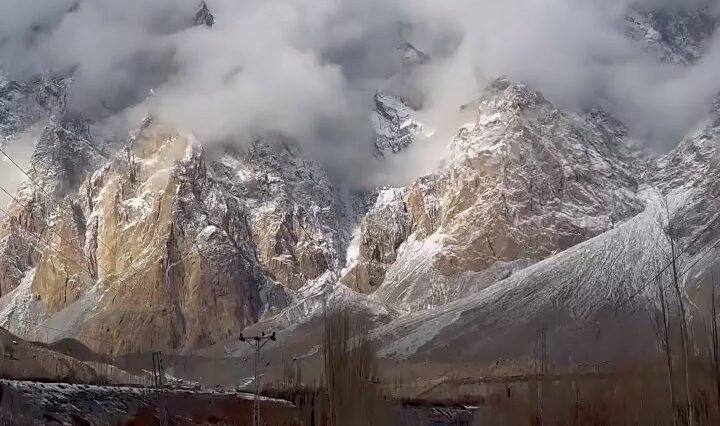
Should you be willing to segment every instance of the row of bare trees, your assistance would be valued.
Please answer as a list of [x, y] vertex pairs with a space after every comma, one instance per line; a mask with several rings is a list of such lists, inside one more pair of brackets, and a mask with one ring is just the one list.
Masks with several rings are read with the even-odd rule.
[[[650, 359], [630, 370], [586, 380], [571, 372], [540, 384], [547, 408], [539, 420], [533, 407], [533, 386], [503, 389], [495, 394], [466, 395], [479, 406], [478, 424], [515, 425], [539, 424], [588, 425], [632, 424], [645, 425], [702, 426], [720, 424], [720, 328], [717, 303], [718, 289], [714, 274], [709, 274], [707, 283], [689, 288], [687, 274], [693, 265], [688, 265], [689, 252], [685, 225], [672, 218], [666, 201], [657, 221], [662, 232], [659, 244], [664, 256], [657, 261], [658, 276], [648, 281], [656, 302], [653, 314], [659, 351], [657, 359]], [[325, 308], [321, 392], [312, 395], [312, 412], [321, 414], [314, 424], [355, 426], [396, 424], [398, 413], [391, 396], [383, 394], [372, 382], [379, 372], [374, 348], [367, 336], [370, 326], [346, 305], [333, 309]]]
[[[655, 278], [655, 290], [658, 304], [655, 313], [655, 322], [659, 345], [664, 356], [667, 379], [668, 394], [673, 426], [680, 424], [693, 426], [699, 422], [701, 414], [695, 404], [696, 399], [701, 395], [705, 397], [706, 391], [703, 385], [695, 383], [693, 371], [702, 372], [708, 364], [702, 359], [706, 353], [715, 386], [713, 390], [716, 404], [715, 410], [720, 422], [720, 350], [718, 332], [717, 303], [717, 286], [713, 271], [709, 277], [709, 298], [703, 300], [709, 300], [709, 306], [692, 303], [688, 296], [688, 289], [683, 280], [692, 265], [686, 268], [684, 254], [690, 249], [689, 244], [680, 250], [680, 242], [686, 231], [678, 219], [671, 214], [666, 197], [663, 203], [664, 216], [659, 214], [657, 220], [662, 230], [664, 259], [662, 264], [658, 262], [659, 273]], [[678, 352], [680, 356], [680, 364], [675, 363], [675, 359]], [[698, 286], [697, 290], [702, 295], [703, 286]], [[678, 387], [678, 374], [683, 385]]]

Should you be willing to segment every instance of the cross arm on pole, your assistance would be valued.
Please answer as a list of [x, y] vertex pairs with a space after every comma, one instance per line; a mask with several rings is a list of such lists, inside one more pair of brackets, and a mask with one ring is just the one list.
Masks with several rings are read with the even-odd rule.
[[268, 334], [263, 332], [258, 336], [246, 336], [242, 333], [240, 333], [239, 340], [249, 344], [255, 350], [254, 375], [254, 382], [255, 392], [253, 408], [253, 425], [256, 426], [260, 425], [260, 418], [259, 395], [260, 391], [258, 379], [258, 367], [260, 351], [268, 342], [277, 340], [275, 332]]

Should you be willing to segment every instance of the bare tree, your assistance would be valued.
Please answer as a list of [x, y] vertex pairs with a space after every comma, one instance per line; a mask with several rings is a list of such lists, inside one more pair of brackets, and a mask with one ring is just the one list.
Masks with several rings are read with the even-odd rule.
[[676, 406], [676, 401], [672, 357], [672, 353], [669, 328], [670, 330], [667, 300], [666, 301], [665, 290], [661, 277], [656, 278], [658, 297], [660, 306], [655, 316], [658, 335], [662, 349], [665, 355], [670, 402], [673, 426], [677, 425]]
[[663, 201], [665, 212], [665, 220], [661, 223], [664, 237], [670, 249], [669, 256], [669, 265], [671, 268], [671, 281], [677, 300], [679, 311], [680, 336], [682, 352], [681, 353], [684, 366], [687, 412], [687, 425], [693, 426], [694, 422], [694, 412], [692, 398], [692, 389], [690, 381], [689, 358], [689, 348], [687, 318], [686, 308], [682, 290], [680, 286], [680, 279], [678, 269], [679, 257], [680, 251], [678, 247], [681, 229], [677, 220], [671, 217], [670, 210], [668, 205], [667, 196]]
[[716, 387], [716, 394], [719, 413], [720, 413], [720, 354], [718, 328], [717, 306], [716, 299], [716, 285], [714, 277], [714, 272], [711, 271], [711, 319], [710, 323], [711, 327], [711, 336], [710, 349], [711, 361], [714, 368]]
[[332, 307], [329, 311], [326, 304], [324, 311], [323, 355], [325, 379], [329, 401], [329, 426], [376, 426], [387, 424], [392, 414], [381, 391], [379, 374], [374, 348], [367, 336], [368, 326], [365, 319], [355, 313], [347, 306]]

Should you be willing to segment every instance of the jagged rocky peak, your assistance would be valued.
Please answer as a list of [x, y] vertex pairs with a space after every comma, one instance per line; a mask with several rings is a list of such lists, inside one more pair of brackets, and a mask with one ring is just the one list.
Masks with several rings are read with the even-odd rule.
[[40, 120], [46, 118], [50, 115], [64, 111], [68, 81], [61, 77], [55, 77], [41, 76], [34, 78], [27, 82], [20, 82], [9, 79], [0, 72], [0, 136], [8, 138], [15, 134], [23, 131]]
[[695, 62], [701, 57], [717, 27], [718, 21], [707, 9], [687, 9], [667, 7], [657, 10], [635, 10], [627, 15], [627, 28], [626, 32], [629, 37], [643, 43], [647, 51], [653, 54], [663, 61], [687, 65]]
[[403, 53], [403, 60], [405, 65], [410, 67], [414, 67], [420, 65], [428, 63], [430, 59], [429, 55], [419, 49], [411, 43], [406, 41], [403, 44], [401, 48]]
[[416, 68], [426, 64], [430, 60], [429, 56], [407, 41], [402, 41], [398, 51], [402, 58], [402, 65], [398, 71], [387, 83], [383, 89], [376, 92], [373, 99], [373, 108], [370, 113], [370, 121], [376, 135], [375, 142], [376, 156], [383, 157], [401, 152], [416, 141], [426, 136], [430, 131], [418, 121], [416, 117], [423, 106], [423, 97], [408, 81], [411, 74]]
[[[68, 229], [64, 249], [44, 252], [36, 266], [32, 290], [40, 300], [43, 315], [49, 319], [80, 310], [89, 317], [78, 325], [77, 333], [91, 342], [99, 338], [113, 340], [112, 350], [128, 351], [151, 347], [180, 349], [211, 344], [254, 322], [270, 307], [284, 304], [283, 293], [264, 273], [264, 269], [256, 257], [246, 208], [217, 182], [201, 146], [191, 137], [156, 124], [148, 124], [137, 133], [126, 149], [87, 179], [76, 199], [83, 213], [73, 216], [62, 216], [54, 226], [56, 230]], [[90, 275], [97, 277], [97, 283], [81, 270], [75, 270], [70, 286], [62, 279], [72, 266], [63, 257], [76, 252], [82, 253], [78, 263], [87, 263]]]
[[[13, 329], [30, 316], [34, 322], [74, 324], [74, 333], [96, 349], [122, 352], [149, 348], [187, 349], [215, 343], [287, 305], [289, 294], [337, 270], [346, 246], [344, 207], [320, 164], [304, 158], [298, 145], [274, 134], [232, 146], [203, 145], [193, 137], [148, 118], [120, 151], [107, 158], [88, 156], [96, 153], [89, 144], [76, 144], [80, 138], [92, 138], [84, 121], [66, 116], [57, 127], [49, 128], [35, 151], [37, 173], [62, 189], [63, 198], [51, 203], [39, 191], [32, 191], [16, 207], [21, 213], [15, 221], [5, 223], [0, 291], [14, 293], [0, 302], [0, 319]], [[48, 246], [35, 246], [28, 238], [28, 230], [51, 242]], [[43, 205], [40, 224], [33, 224], [37, 204]], [[111, 348], [96, 346], [97, 339], [113, 341]]]
[[[0, 250], [4, 254], [0, 267], [3, 272], [0, 281], [0, 291], [5, 294], [18, 287], [24, 279], [30, 283], [36, 264], [50, 246], [60, 250], [64, 245], [59, 236], [48, 233], [50, 229], [67, 238], [69, 229], [55, 229], [54, 226], [63, 214], [75, 215], [77, 211], [72, 199], [83, 182], [96, 167], [105, 161], [95, 147], [89, 122], [80, 116], [66, 111], [65, 104], [67, 81], [61, 78], [37, 77], [25, 83], [5, 81], [0, 103], [7, 101], [9, 116], [4, 117], [6, 135], [4, 141], [11, 156], [18, 148], [15, 144], [34, 145], [29, 168], [14, 171], [23, 181], [8, 208], [9, 217], [4, 217], [0, 237]], [[68, 267], [65, 271], [67, 280], [76, 273], [78, 260], [82, 265], [82, 256], [78, 259], [76, 251], [63, 253]], [[8, 159], [6, 167], [27, 167], [15, 157], [12, 164]], [[20, 150], [29, 150], [29, 146], [20, 146]]]
[[97, 147], [90, 128], [90, 122], [78, 114], [70, 113], [62, 113], [62, 115], [54, 116], [49, 120], [36, 144], [31, 160], [32, 167], [29, 174], [34, 181], [26, 184], [31, 184], [46, 195], [50, 195], [57, 199], [61, 199], [65, 196], [76, 191], [90, 173], [107, 159], [105, 154]]
[[[193, 138], [156, 125], [143, 129], [133, 141], [126, 158], [119, 156], [110, 167], [101, 171], [92, 180], [88, 189], [93, 207], [90, 226], [102, 243], [96, 248], [98, 269], [109, 279], [116, 274], [124, 278], [106, 290], [114, 296], [102, 299], [111, 303], [83, 327], [88, 333], [106, 327], [109, 323], [117, 329], [121, 344], [133, 348], [161, 338], [145, 327], [145, 333], [138, 341], [130, 337], [130, 329], [146, 322], [166, 336], [164, 341], [156, 341], [161, 347], [180, 348], [211, 343], [257, 320], [263, 309], [260, 293], [270, 286], [253, 255], [246, 215], [212, 178], [202, 149]], [[131, 294], [125, 288], [140, 279]], [[130, 313], [138, 306], [140, 312]]]
[[652, 162], [648, 174], [651, 183], [667, 192], [677, 188], [693, 188], [710, 183], [719, 182], [717, 177], [720, 172], [720, 115], [720, 96], [715, 100], [713, 108], [705, 126], [697, 129], [689, 134], [680, 142], [676, 148]]
[[337, 238], [335, 233], [339, 226], [341, 209], [325, 173], [317, 163], [304, 159], [298, 147], [291, 142], [280, 137], [268, 136], [253, 140], [246, 147], [227, 149], [213, 167], [218, 174], [227, 178], [221, 180], [229, 192], [235, 194], [248, 208], [248, 220], [259, 259], [274, 279], [286, 286], [296, 289], [325, 272], [337, 262]]
[[475, 121], [464, 126], [448, 146], [447, 159], [443, 168], [403, 189], [392, 191], [392, 197], [381, 197], [362, 223], [360, 257], [345, 279], [356, 289], [377, 289], [376, 296], [382, 300], [412, 309], [436, 306], [464, 294], [452, 291], [452, 285], [465, 286], [469, 275], [481, 273], [499, 262], [536, 261], [573, 246], [605, 231], [642, 210], [644, 204], [636, 197], [639, 154], [617, 137], [623, 126], [599, 113], [585, 117], [559, 110], [537, 93], [523, 84], [501, 79], [494, 82], [471, 107], [476, 111]]
[[370, 118], [376, 134], [375, 147], [379, 156], [384, 156], [402, 151], [412, 144], [421, 136], [424, 129], [422, 125], [413, 119], [414, 110], [407, 105], [400, 97], [381, 92], [377, 92], [374, 97], [374, 108], [371, 113]]
[[529, 88], [524, 83], [518, 82], [514, 82], [504, 77], [495, 80], [489, 84], [481, 95], [474, 101], [461, 106], [461, 110], [465, 111], [473, 109], [481, 111], [486, 110], [490, 110], [505, 111], [513, 113], [521, 113], [533, 106], [541, 104], [549, 105], [549, 102], [544, 98], [542, 94]]
[[379, 191], [374, 204], [362, 220], [357, 257], [347, 270], [342, 278], [342, 283], [355, 290], [365, 293], [373, 293], [384, 280], [386, 268], [396, 260], [398, 247], [409, 237], [411, 229], [411, 217], [407, 210], [406, 204], [404, 199], [406, 190], [399, 188], [386, 188]]
[[202, 1], [196, 13], [195, 14], [193, 24], [196, 26], [203, 26], [212, 27], [215, 22], [215, 18], [209, 9], [205, 1]]
[[[652, 319], [657, 307], [657, 293], [648, 280], [670, 280], [668, 276], [658, 275], [658, 269], [667, 264], [671, 248], [665, 230], [669, 219], [677, 225], [678, 245], [685, 248], [677, 261], [682, 272], [680, 280], [690, 304], [701, 316], [706, 314], [711, 272], [718, 267], [717, 247], [720, 236], [716, 226], [711, 226], [720, 208], [720, 122], [717, 114], [702, 127], [692, 132], [672, 151], [656, 159], [647, 159], [638, 197], [645, 205], [642, 211], [605, 232], [522, 269], [501, 275], [493, 284], [456, 303], [448, 304], [433, 311], [411, 314], [386, 327], [379, 334], [387, 333], [385, 354], [400, 356], [410, 354], [418, 359], [473, 360], [486, 356], [486, 362], [500, 358], [520, 358], [531, 351], [537, 340], [538, 323], [555, 337], [557, 346], [570, 348], [567, 354], [555, 357], [561, 362], [577, 363], [579, 359], [627, 359], [636, 356], [651, 356], [656, 340], [656, 328]], [[424, 294], [415, 285], [396, 290], [395, 299], [409, 301]], [[476, 289], [460, 277], [442, 289], [449, 292], [459, 284], [462, 289]], [[486, 276], [467, 274], [474, 282], [486, 280]], [[623, 164], [611, 155], [606, 155], [608, 164]], [[381, 296], [391, 277], [390, 271], [387, 281], [375, 294]], [[608, 119], [602, 119], [599, 126], [602, 134]], [[597, 126], [597, 115], [588, 121]], [[601, 168], [597, 179], [605, 179]], [[622, 132], [622, 126], [609, 126]], [[588, 206], [594, 209], [593, 204], [581, 199]], [[596, 187], [591, 187], [594, 193], [601, 194]], [[414, 277], [428, 276], [424, 271]], [[403, 259], [401, 254], [393, 267]]]

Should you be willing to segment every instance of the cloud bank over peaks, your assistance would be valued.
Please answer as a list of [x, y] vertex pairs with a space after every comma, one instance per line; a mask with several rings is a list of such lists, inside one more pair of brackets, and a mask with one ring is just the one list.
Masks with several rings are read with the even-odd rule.
[[[200, 0], [7, 0], [0, 3], [0, 68], [17, 80], [50, 70], [74, 74], [69, 106], [95, 118], [146, 111], [207, 142], [244, 141], [263, 131], [276, 131], [298, 140], [309, 154], [320, 161], [339, 184], [361, 187], [396, 179], [406, 180], [428, 171], [458, 127], [458, 107], [475, 98], [486, 83], [501, 75], [526, 82], [559, 106], [576, 110], [602, 106], [629, 125], [633, 134], [655, 150], [669, 149], [706, 114], [720, 88], [720, 47], [713, 34], [696, 47], [704, 54], [694, 64], [682, 65], [662, 61], [647, 51], [647, 41], [628, 37], [629, 10], [702, 11], [710, 17], [718, 16], [718, 1], [624, 0], [445, 0], [205, 0], [215, 19], [213, 27], [192, 25]], [[374, 92], [382, 87], [391, 90], [411, 86], [423, 103], [422, 120], [436, 131], [434, 139], [402, 162], [381, 162], [372, 157], [372, 132], [368, 120]], [[410, 71], [403, 62], [403, 47], [408, 40], [432, 59]]]

